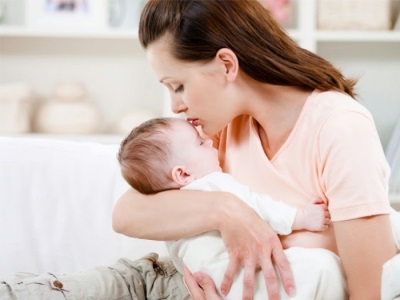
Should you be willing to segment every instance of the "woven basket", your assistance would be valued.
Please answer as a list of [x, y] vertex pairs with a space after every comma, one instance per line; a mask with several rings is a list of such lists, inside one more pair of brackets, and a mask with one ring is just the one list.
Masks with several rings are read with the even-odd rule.
[[387, 30], [391, 28], [391, 0], [318, 0], [318, 29], [337, 30]]

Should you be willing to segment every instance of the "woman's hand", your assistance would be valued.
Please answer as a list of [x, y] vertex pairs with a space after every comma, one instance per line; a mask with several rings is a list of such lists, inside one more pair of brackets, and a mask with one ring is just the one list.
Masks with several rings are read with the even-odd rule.
[[248, 205], [237, 199], [226, 201], [226, 209], [225, 214], [220, 221], [220, 231], [226, 247], [229, 253], [229, 262], [221, 287], [221, 291], [224, 296], [228, 294], [234, 279], [240, 268], [244, 267], [244, 278], [243, 299], [253, 299], [254, 291], [254, 279], [257, 269], [261, 268], [265, 281], [268, 293], [268, 299], [280, 299], [278, 278], [274, 266], [275, 265], [278, 271], [284, 288], [288, 295], [293, 296], [295, 293], [295, 287], [293, 275], [288, 261], [284, 252], [280, 241], [277, 235], [264, 220], [262, 220]]
[[188, 270], [186, 266], [184, 266], [184, 279], [187, 287], [191, 295], [194, 300], [222, 300], [217, 291], [214, 283], [212, 279], [208, 275], [201, 272], [195, 273], [194, 275]]

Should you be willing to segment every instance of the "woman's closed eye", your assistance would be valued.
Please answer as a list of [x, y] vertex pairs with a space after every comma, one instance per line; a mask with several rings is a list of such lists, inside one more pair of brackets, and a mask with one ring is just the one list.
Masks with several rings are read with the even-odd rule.
[[177, 93], [184, 91], [183, 90], [183, 85], [179, 85], [178, 87], [174, 88], [174, 92]]

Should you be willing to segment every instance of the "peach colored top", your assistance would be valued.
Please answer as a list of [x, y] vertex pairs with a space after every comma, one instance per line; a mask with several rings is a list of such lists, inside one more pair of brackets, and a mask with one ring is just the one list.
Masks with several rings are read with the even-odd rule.
[[[295, 206], [300, 207], [317, 197], [324, 199], [329, 206], [332, 221], [343, 221], [372, 215], [389, 214], [388, 187], [389, 168], [371, 115], [364, 107], [349, 96], [335, 91], [321, 92], [316, 90], [309, 96], [295, 125], [287, 140], [272, 159], [268, 159], [263, 150], [258, 133], [258, 124], [251, 116], [240, 116], [233, 120], [218, 136], [217, 145], [218, 146], [222, 170], [231, 174], [240, 182], [247, 185], [256, 192], [269, 194], [272, 198], [279, 199]], [[309, 247], [322, 247], [337, 253], [337, 249], [332, 228], [320, 233], [300, 231], [281, 238], [285, 249], [292, 246]]]

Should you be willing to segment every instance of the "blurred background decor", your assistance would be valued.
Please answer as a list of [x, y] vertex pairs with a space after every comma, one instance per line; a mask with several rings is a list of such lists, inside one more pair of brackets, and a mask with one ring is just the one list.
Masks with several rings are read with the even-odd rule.
[[34, 92], [30, 86], [24, 83], [11, 83], [9, 84], [0, 84], [0, 133], [5, 134], [26, 133], [32, 131], [32, 121], [35, 99]]
[[259, 1], [262, 5], [268, 9], [275, 18], [277, 20], [280, 22], [285, 23], [289, 20], [290, 2], [290, 0], [259, 0]]
[[108, 7], [108, 23], [110, 27], [117, 28], [138, 28], [140, 16], [141, 11], [146, 1], [147, 0], [109, 0]]
[[396, 13], [394, 19], [395, 21], [394, 30], [400, 31], [400, 11], [398, 13], [397, 11], [397, 15]]
[[392, 4], [391, 0], [322, 0], [318, 0], [318, 29], [335, 30], [387, 30], [391, 28], [392, 22], [392, 16], [391, 12]]
[[6, 13], [6, 4], [5, 0], [0, 0], [0, 24], [2, 23], [5, 17]]
[[[42, 98], [49, 98], [58, 82], [80, 81], [90, 93], [90, 97], [102, 113], [101, 125], [96, 134], [84, 135], [78, 138], [100, 141], [119, 141], [121, 137], [115, 132], [124, 132], [141, 119], [140, 115], [147, 114], [161, 116], [172, 116], [168, 92], [158, 81], [151, 70], [145, 53], [140, 44], [137, 30], [138, 16], [136, 9], [145, 3], [141, 0], [89, 0], [87, 3], [101, 7], [105, 12], [104, 19], [100, 26], [86, 31], [83, 27], [71, 28], [69, 21], [59, 28], [51, 26], [37, 27], [28, 21], [26, 12], [30, 10], [43, 13], [44, 0], [0, 0], [5, 3], [5, 14], [0, 25], [0, 84], [9, 84], [17, 82], [27, 83]], [[258, 0], [272, 11], [278, 20], [289, 18], [288, 22], [281, 21], [287, 32], [300, 46], [329, 60], [349, 77], [358, 78], [357, 92], [360, 102], [370, 110], [375, 120], [383, 147], [387, 146], [400, 113], [400, 102], [398, 96], [400, 92], [400, 32], [391, 29], [381, 30], [357, 30], [349, 28], [341, 30], [327, 30], [319, 28], [318, 19], [322, 19], [320, 8], [321, 0]], [[359, 0], [362, 5], [352, 9], [353, 16], [360, 15], [367, 16], [362, 10], [374, 7], [372, 17], [363, 18], [364, 22], [370, 22], [374, 27], [381, 10], [387, 9], [387, 1]], [[330, 0], [332, 5], [332, 13], [337, 14], [342, 10], [341, 5], [358, 2], [354, 0]], [[400, 0], [391, 0], [392, 20], [399, 14]], [[60, 135], [48, 135], [65, 139], [76, 138], [76, 136]], [[129, 13], [123, 14], [123, 5], [129, 7]], [[70, 111], [66, 110], [64, 114], [66, 119], [70, 115]], [[336, 18], [341, 22], [346, 21], [341, 17]]]
[[85, 86], [81, 83], [75, 82], [69, 83], [60, 83], [55, 86], [52, 98], [45, 101], [40, 105], [36, 113], [35, 120], [35, 131], [53, 134], [94, 134], [99, 132], [102, 124], [102, 120], [100, 111], [96, 104], [90, 100]]
[[391, 168], [391, 176], [389, 184], [389, 192], [392, 194], [400, 194], [400, 115], [397, 122], [397, 123], [394, 129], [386, 150], [386, 157]]
[[29, 0], [26, 4], [26, 10], [27, 24], [32, 28], [46, 28], [67, 30], [74, 29], [84, 30], [93, 29], [105, 28], [107, 20], [107, 3], [103, 0]]
[[153, 118], [160, 117], [160, 116], [153, 112], [145, 110], [136, 110], [138, 111], [134, 111], [126, 113], [125, 113], [117, 120], [115, 128], [115, 132], [116, 134], [120, 134], [125, 136], [129, 134], [132, 130], [135, 127], [148, 120]]

